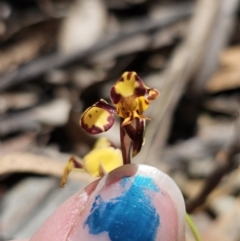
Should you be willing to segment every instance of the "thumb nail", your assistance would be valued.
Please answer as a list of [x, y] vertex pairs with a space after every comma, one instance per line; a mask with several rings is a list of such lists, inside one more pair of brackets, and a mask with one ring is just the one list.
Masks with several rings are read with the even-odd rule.
[[126, 165], [117, 169], [110, 173], [101, 180], [94, 191], [91, 195], [84, 211], [75, 223], [74, 227], [69, 234], [68, 241], [80, 241], [78, 240], [89, 241], [101, 240], [108, 241], [159, 241], [185, 241], [185, 207], [182, 195], [177, 186], [171, 178], [156, 168], [144, 165]]

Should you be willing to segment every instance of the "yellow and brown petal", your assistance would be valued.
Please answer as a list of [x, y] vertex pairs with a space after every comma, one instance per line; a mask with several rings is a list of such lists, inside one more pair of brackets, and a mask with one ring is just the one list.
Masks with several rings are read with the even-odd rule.
[[120, 150], [109, 146], [109, 147], [95, 149], [88, 153], [84, 158], [84, 169], [91, 175], [95, 177], [100, 177], [109, 172], [123, 165], [122, 154]]
[[75, 157], [72, 156], [69, 160], [64, 169], [64, 170], [61, 181], [61, 187], [64, 187], [67, 182], [67, 178], [69, 174], [73, 169], [77, 169], [83, 171], [84, 171], [84, 167], [82, 163], [78, 161]]
[[93, 176], [98, 177], [102, 176], [107, 173], [122, 165], [123, 165], [122, 155], [120, 149], [114, 147], [113, 143], [111, 142], [106, 138], [103, 137], [98, 139], [94, 146], [93, 150], [88, 153], [83, 159], [84, 163], [84, 168], [86, 172]]
[[159, 92], [155, 89], [147, 87], [136, 73], [137, 72], [125, 72], [122, 76], [111, 89], [111, 98], [112, 102], [116, 105], [117, 113], [120, 117], [126, 119], [123, 123], [123, 125], [130, 124], [134, 118], [142, 118], [147, 119], [146, 117], [142, 116], [143, 112], [149, 107], [151, 101], [155, 100], [159, 96]]
[[113, 103], [114, 104], [115, 104], [119, 103], [122, 99], [133, 96], [137, 97], [141, 96], [145, 96], [145, 95], [147, 92], [148, 87], [145, 86], [143, 82], [137, 74], [136, 72], [124, 72], [120, 79], [118, 80], [112, 88], [111, 91], [110, 96]]
[[151, 88], [150, 87], [147, 91], [147, 99], [150, 101], [152, 101], [158, 98], [160, 94], [158, 90]]
[[106, 131], [111, 128], [114, 122], [114, 113], [116, 113], [116, 109], [112, 106], [108, 104], [105, 100], [102, 99], [96, 103], [92, 106], [87, 109], [83, 114], [80, 120], [80, 124], [83, 129], [87, 132], [91, 134], [98, 134]]

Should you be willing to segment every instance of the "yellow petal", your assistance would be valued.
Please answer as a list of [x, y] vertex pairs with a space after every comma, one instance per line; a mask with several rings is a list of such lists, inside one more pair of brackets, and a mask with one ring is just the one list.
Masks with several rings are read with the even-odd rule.
[[94, 149], [88, 154], [84, 157], [84, 169], [91, 175], [95, 177], [99, 177], [103, 175], [102, 170], [103, 169], [107, 173], [113, 170], [118, 167], [123, 165], [122, 156], [121, 151], [112, 147], [108, 147], [106, 148]]
[[124, 98], [132, 96], [143, 96], [147, 93], [147, 89], [143, 82], [139, 77], [136, 72], [125, 72], [122, 76], [115, 84], [112, 88], [111, 91], [111, 99], [114, 104], [116, 104], [120, 102], [122, 98]]
[[111, 128], [114, 122], [114, 114], [115, 108], [109, 105], [106, 101], [102, 100], [101, 100], [86, 110], [83, 114], [80, 120], [80, 124], [83, 129], [87, 132], [91, 134], [96, 134], [107, 131], [110, 127]]
[[124, 97], [128, 97], [134, 94], [136, 87], [138, 87], [138, 83], [136, 82], [135, 77], [137, 75], [136, 72], [126, 72], [122, 75], [122, 79], [116, 83], [115, 88], [117, 93], [122, 95]]
[[106, 137], [102, 137], [98, 139], [95, 144], [93, 148], [93, 149], [97, 149], [104, 148], [112, 146], [112, 144]]
[[150, 104], [150, 102], [144, 97], [140, 97], [136, 98], [136, 100], [138, 104], [136, 110], [139, 114], [140, 115], [145, 111], [147, 110]]

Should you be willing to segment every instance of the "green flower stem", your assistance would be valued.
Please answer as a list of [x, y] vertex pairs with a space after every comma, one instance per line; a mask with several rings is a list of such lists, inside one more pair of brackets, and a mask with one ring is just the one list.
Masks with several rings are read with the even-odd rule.
[[200, 235], [190, 215], [186, 213], [185, 217], [186, 221], [190, 228], [196, 240], [197, 241], [201, 241]]

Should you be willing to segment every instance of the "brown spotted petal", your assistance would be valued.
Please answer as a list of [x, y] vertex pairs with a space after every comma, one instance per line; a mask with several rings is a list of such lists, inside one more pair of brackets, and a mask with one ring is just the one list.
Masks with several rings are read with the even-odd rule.
[[87, 109], [83, 114], [80, 120], [80, 124], [83, 129], [87, 132], [91, 134], [98, 134], [106, 131], [111, 128], [114, 122], [114, 115], [116, 112], [116, 108], [108, 104], [105, 100], [102, 99], [96, 103], [92, 106]]
[[113, 104], [117, 104], [125, 98], [127, 98], [133, 96], [137, 97], [144, 96], [147, 94], [148, 87], [145, 86], [143, 82], [137, 74], [136, 72], [124, 72], [120, 79], [115, 83], [111, 90], [110, 96]]

